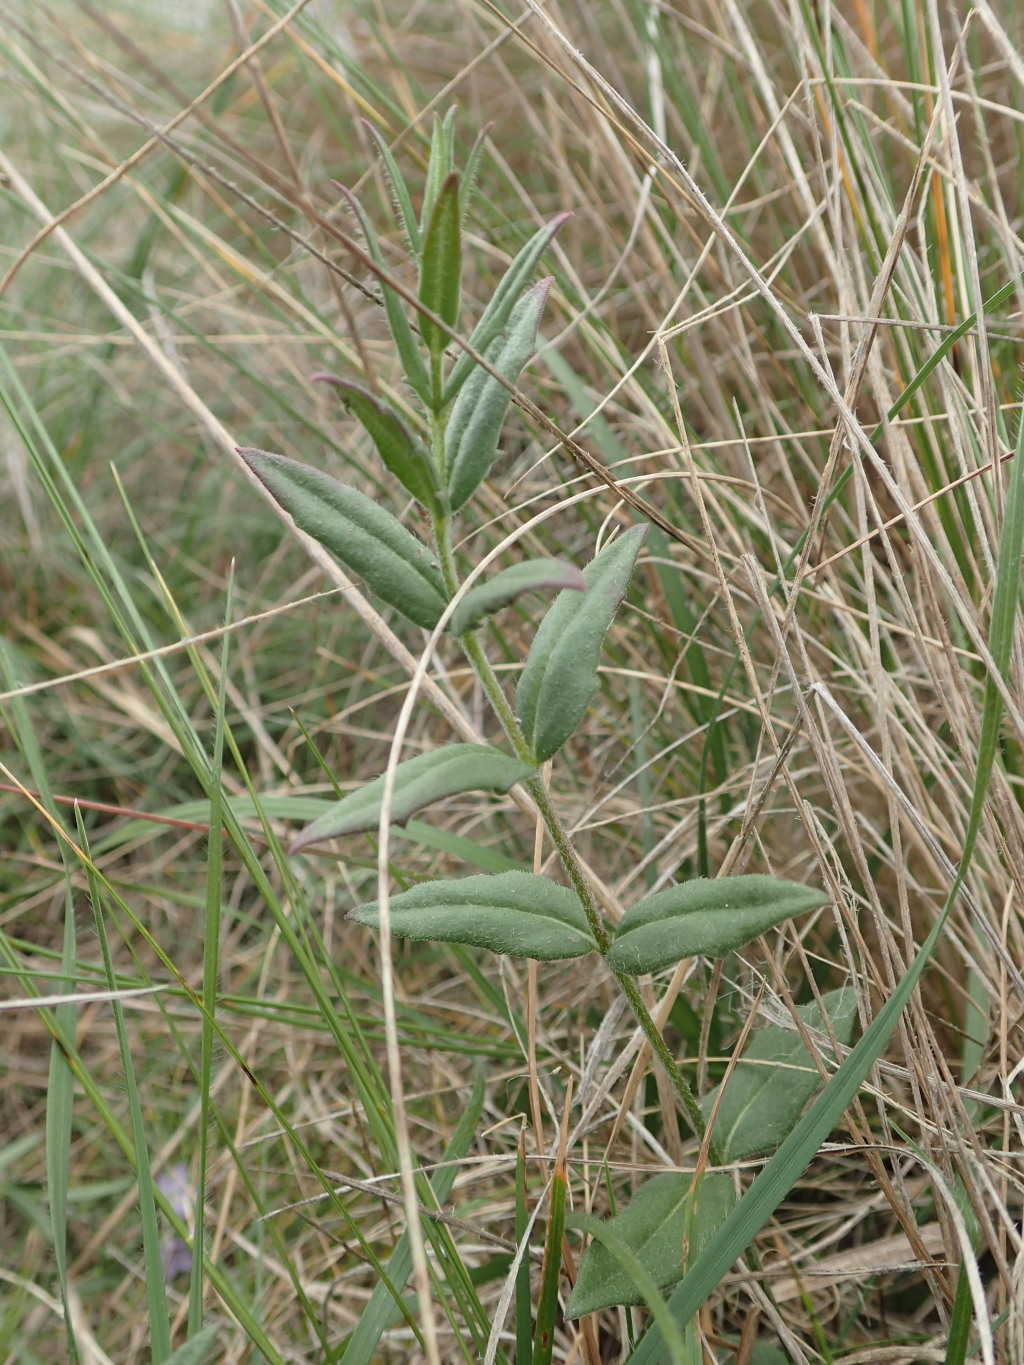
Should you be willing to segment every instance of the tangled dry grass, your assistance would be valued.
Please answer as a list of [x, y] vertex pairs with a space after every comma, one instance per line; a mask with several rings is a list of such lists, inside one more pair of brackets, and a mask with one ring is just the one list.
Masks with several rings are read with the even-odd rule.
[[[825, 884], [835, 907], [714, 970], [693, 962], [647, 989], [701, 1086], [716, 1078], [750, 1015], [777, 1019], [814, 992], [852, 981], [866, 1023], [898, 982], [944, 899], [963, 847], [978, 752], [991, 588], [1017, 404], [1021, 291], [1022, 18], [1016, 7], [704, 3], [494, 4], [226, 4], [189, 28], [137, 6], [3, 6], [4, 362], [4, 848], [0, 916], [7, 1000], [31, 1000], [61, 980], [67, 884], [77, 904], [76, 988], [102, 985], [87, 879], [25, 788], [76, 832], [65, 798], [79, 800], [94, 862], [120, 900], [105, 903], [120, 984], [173, 987], [125, 1006], [154, 1170], [194, 1161], [198, 1118], [199, 986], [210, 814], [191, 743], [211, 745], [228, 579], [234, 574], [225, 703], [235, 744], [223, 788], [243, 809], [250, 781], [266, 811], [245, 821], [273, 901], [238, 848], [225, 849], [219, 998], [224, 1035], [210, 1082], [217, 1137], [205, 1188], [214, 1321], [247, 1304], [263, 1335], [234, 1327], [218, 1359], [338, 1360], [401, 1230], [374, 944], [342, 916], [377, 875], [370, 843], [289, 863], [272, 844], [288, 826], [288, 802], [380, 771], [418, 643], [375, 612], [325, 557], [312, 566], [240, 476], [234, 444], [262, 445], [326, 465], [386, 497], [367, 445], [308, 377], [322, 368], [363, 374], [401, 401], [372, 283], [354, 271], [332, 180], [358, 186], [383, 225], [387, 199], [361, 118], [379, 125], [409, 164], [422, 162], [430, 112], [457, 100], [462, 137], [493, 121], [470, 237], [478, 301], [524, 236], [560, 210], [574, 213], [548, 257], [557, 284], [528, 395], [604, 469], [577, 466], [550, 434], [517, 417], [473, 554], [544, 508], [561, 509], [529, 536], [585, 560], [602, 523], [634, 516], [608, 480], [652, 505], [672, 530], [650, 536], [641, 578], [607, 655], [602, 698], [550, 780], [612, 913], [642, 892], [723, 865]], [[970, 1359], [1024, 1362], [1021, 1130], [1024, 663], [1014, 650], [1001, 749], [970, 877], [923, 984], [844, 1125], [701, 1315], [705, 1360], [749, 1362], [773, 1345], [795, 1362], [943, 1362], [960, 1264], [976, 1266]], [[573, 1202], [607, 1210], [605, 1161], [620, 1202], [644, 1173], [695, 1158], [605, 979], [445, 951], [401, 951], [396, 982], [412, 1147], [424, 1170], [442, 1161], [481, 1062], [486, 1080], [480, 1119], [433, 1246], [441, 1359], [483, 1358], [514, 1235], [514, 1160], [523, 1116], [538, 1195], [570, 1077], [577, 1091], [570, 1165]], [[78, 1009], [80, 1072], [68, 1147], [71, 1305], [82, 1359], [145, 1359], [150, 1331], [125, 1130], [122, 1064], [107, 1001]], [[35, 1010], [4, 1014], [2, 1112], [3, 1358], [17, 1363], [67, 1358], [44, 1193], [49, 1034]], [[533, 859], [533, 825], [512, 803], [456, 802], [395, 854], [401, 877]], [[482, 723], [470, 677], [453, 651], [432, 670], [411, 744], [425, 748]], [[557, 1360], [624, 1360], [633, 1329], [625, 1309], [558, 1333]], [[511, 674], [534, 627], [528, 613], [504, 620], [493, 655]], [[420, 1360], [414, 1326], [398, 1323], [373, 1359]], [[954, 328], [956, 343], [893, 412]], [[179, 1280], [168, 1288], [180, 1328], [188, 1293]], [[407, 258], [392, 232], [388, 264], [401, 276]]]

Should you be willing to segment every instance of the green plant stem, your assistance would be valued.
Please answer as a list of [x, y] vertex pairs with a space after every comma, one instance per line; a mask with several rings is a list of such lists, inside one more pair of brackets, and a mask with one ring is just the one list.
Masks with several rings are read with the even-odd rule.
[[[584, 909], [590, 929], [602, 955], [607, 953], [611, 940], [592, 889], [568, 833], [551, 801], [543, 781], [538, 777], [525, 783], [551, 839], [563, 867]], [[698, 1102], [644, 1002], [636, 982], [629, 976], [613, 973], [648, 1044], [667, 1074], [696, 1137], [703, 1141], [706, 1136], [706, 1124]], [[534, 760], [514, 712], [475, 631], [461, 637], [462, 647], [517, 757], [527, 762]], [[435, 545], [447, 589], [453, 596], [459, 586], [448, 517], [442, 515], [432, 518]], [[713, 1139], [708, 1144], [709, 1157], [713, 1165], [723, 1165], [722, 1155]], [[439, 434], [433, 433], [436, 460]]]
[[[610, 945], [610, 938], [604, 925], [592, 890], [571, 841], [542, 781], [535, 778], [525, 784], [536, 804], [564, 868], [583, 905], [592, 932], [603, 956]], [[692, 1128], [699, 1139], [705, 1139], [706, 1125], [699, 1104], [648, 1010], [635, 980], [627, 975], [613, 973], [649, 1045], [668, 1075]], [[709, 1155], [714, 1166], [723, 1164], [720, 1152], [713, 1140], [709, 1145]]]

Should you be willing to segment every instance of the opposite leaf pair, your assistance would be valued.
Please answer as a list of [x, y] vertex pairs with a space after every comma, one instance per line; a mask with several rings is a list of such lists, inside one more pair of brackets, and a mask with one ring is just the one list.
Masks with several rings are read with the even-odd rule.
[[[493, 952], [543, 960], [566, 960], [600, 950], [576, 893], [538, 874], [517, 871], [424, 883], [389, 899], [391, 933], [414, 940], [452, 942], [485, 948]], [[722, 957], [785, 920], [820, 907], [828, 900], [820, 891], [767, 876], [754, 874], [713, 880], [698, 878], [646, 897], [628, 909], [616, 929], [605, 959], [613, 972], [627, 976], [645, 975], [692, 956]], [[379, 926], [379, 907], [374, 901], [353, 910], [350, 917], [363, 925]]]
[[[598, 663], [603, 643], [627, 588], [648, 527], [635, 525], [605, 547], [582, 573], [562, 560], [523, 561], [472, 588], [458, 603], [448, 625], [457, 636], [476, 628], [483, 619], [529, 590], [556, 587], [562, 590], [539, 627], [518, 684], [516, 707], [525, 742], [535, 763], [545, 762], [561, 748], [580, 724], [598, 686]], [[315, 469], [282, 456], [249, 448], [238, 452], [296, 524], [331, 552], [345, 567], [360, 575], [376, 594], [417, 624], [433, 630], [449, 600], [437, 561], [430, 550], [389, 513], [357, 490]], [[485, 782], [475, 789], [501, 791]]]
[[[238, 453], [299, 528], [321, 544], [348, 569], [363, 579], [376, 595], [423, 629], [434, 629], [449, 601], [434, 553], [383, 508], [361, 492], [312, 467], [283, 456], [251, 448], [240, 448]], [[540, 589], [585, 589], [586, 577], [564, 560], [524, 560], [472, 589], [460, 601], [448, 624], [452, 634], [462, 635], [524, 593]], [[367, 395], [360, 395], [361, 401], [376, 402]]]

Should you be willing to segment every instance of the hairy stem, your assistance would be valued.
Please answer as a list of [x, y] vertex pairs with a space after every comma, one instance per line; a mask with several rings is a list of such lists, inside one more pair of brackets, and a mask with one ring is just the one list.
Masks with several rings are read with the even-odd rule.
[[[592, 889], [570, 838], [542, 780], [538, 777], [524, 783], [534, 801], [567, 876], [583, 907], [593, 936], [602, 955], [606, 954], [611, 940]], [[636, 982], [629, 975], [614, 974], [651, 1049], [667, 1073], [692, 1129], [701, 1141], [706, 1137], [706, 1125], [698, 1102], [643, 1000]], [[534, 760], [513, 710], [476, 632], [471, 632], [461, 639], [464, 651], [517, 757], [529, 763]], [[443, 515], [433, 518], [433, 533], [439, 561], [448, 591], [453, 594], [459, 586], [451, 538], [450, 518]], [[712, 1139], [707, 1149], [713, 1165], [722, 1165], [721, 1153]], [[434, 432], [435, 452], [437, 441], [444, 436]]]
[[[592, 931], [603, 955], [607, 952], [610, 941], [591, 888], [571, 841], [542, 781], [538, 777], [526, 784], [537, 805], [564, 869], [582, 903]], [[649, 1045], [667, 1073], [690, 1124], [698, 1138], [703, 1140], [706, 1134], [706, 1124], [697, 1100], [646, 1006], [634, 979], [624, 974], [613, 973]], [[712, 1139], [708, 1151], [713, 1164], [722, 1165], [721, 1153]]]

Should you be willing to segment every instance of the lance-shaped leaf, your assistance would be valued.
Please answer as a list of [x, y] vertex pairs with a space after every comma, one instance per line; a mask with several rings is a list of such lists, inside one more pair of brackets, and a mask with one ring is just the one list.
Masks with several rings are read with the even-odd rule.
[[312, 377], [314, 381], [328, 383], [337, 388], [343, 402], [357, 417], [373, 440], [384, 464], [410, 494], [427, 508], [436, 509], [441, 488], [439, 476], [427, 446], [412, 433], [395, 413], [366, 389], [355, 383], [323, 372]]
[[213, 1358], [216, 1339], [221, 1329], [219, 1324], [210, 1324], [200, 1329], [165, 1358], [165, 1365], [204, 1365]]
[[[725, 1161], [738, 1161], [775, 1150], [794, 1127], [806, 1103], [824, 1083], [796, 1028], [769, 1025], [760, 1029], [726, 1080], [720, 1102], [721, 1084], [705, 1095], [700, 1105], [707, 1121], [718, 1102], [713, 1136]], [[822, 1003], [837, 1043], [849, 1045], [857, 1017], [856, 991], [849, 985], [822, 996]], [[797, 1008], [797, 1012], [809, 1029], [827, 1033], [817, 1001]], [[833, 1055], [825, 1042], [821, 1050], [826, 1057]]]
[[587, 585], [581, 571], [567, 561], [543, 559], [525, 561], [510, 567], [471, 589], [457, 606], [449, 622], [450, 631], [457, 636], [477, 627], [485, 617], [493, 614], [526, 592], [542, 589], [551, 589], [583, 591]]
[[517, 688], [516, 709], [527, 743], [538, 762], [546, 761], [563, 746], [582, 720], [598, 685], [597, 667], [603, 643], [628, 586], [637, 555], [648, 530], [646, 524], [633, 527], [606, 546], [584, 570], [585, 592], [562, 591], [546, 614], [536, 634]]
[[[485, 948], [497, 953], [546, 960], [570, 959], [597, 950], [582, 906], [573, 892], [539, 875], [523, 872], [506, 873], [425, 883], [390, 899], [391, 933], [414, 940], [451, 942]], [[356, 908], [349, 917], [372, 928], [380, 924], [377, 902]]]
[[364, 119], [362, 123], [374, 142], [381, 156], [387, 181], [390, 189], [395, 209], [401, 221], [411, 251], [418, 257], [422, 239], [419, 225], [416, 218], [408, 188], [386, 140], [373, 124]]
[[433, 209], [444, 183], [454, 168], [454, 120], [457, 109], [453, 104], [444, 116], [434, 115], [430, 148], [421, 214], [421, 232], [425, 234]]
[[316, 469], [280, 455], [253, 449], [239, 449], [239, 454], [299, 528], [323, 545], [347, 568], [361, 577], [372, 591], [419, 626], [432, 630], [447, 603], [442, 577], [429, 549], [384, 509], [357, 490]]
[[[388, 325], [407, 381], [415, 392], [424, 402], [431, 403], [433, 399], [431, 380], [404, 308], [404, 304], [396, 292], [380, 279], [379, 281]], [[387, 269], [376, 234], [357, 199], [344, 185], [334, 182], [347, 201], [359, 223], [371, 258], [380, 271], [386, 273]]]
[[[646, 1182], [624, 1210], [606, 1222], [609, 1230], [634, 1254], [660, 1290], [677, 1284], [684, 1272], [684, 1242], [687, 1248], [686, 1265], [693, 1263], [732, 1209], [736, 1200], [731, 1176], [714, 1173], [695, 1180], [690, 1174], [672, 1172], [658, 1175]], [[606, 1247], [596, 1240], [588, 1248], [581, 1263], [576, 1285], [568, 1302], [567, 1315], [571, 1320], [613, 1305], [642, 1303], [642, 1297], [633, 1279]]]
[[[529, 282], [544, 251], [561, 227], [572, 215], [567, 212], [559, 215], [531, 237], [512, 261], [469, 338], [469, 345], [479, 353], [485, 353], [499, 335], [506, 329], [514, 306]], [[445, 405], [449, 404], [474, 370], [476, 363], [468, 352], [463, 352], [454, 365], [446, 383], [444, 398]]]
[[[446, 432], [446, 458], [451, 508], [458, 511], [487, 475], [497, 456], [498, 441], [511, 396], [505, 385], [481, 366], [463, 386], [453, 408]], [[514, 385], [535, 348], [537, 331], [552, 281], [550, 277], [528, 289], [512, 310], [507, 329], [486, 351], [486, 359], [497, 373]]]
[[493, 125], [490, 121], [482, 127], [475, 138], [465, 161], [460, 188], [460, 203], [463, 219], [465, 221], [469, 201], [476, 188], [476, 179], [486, 139]]
[[[534, 767], [485, 744], [455, 744], [400, 762], [395, 769], [391, 807], [391, 821], [403, 826], [415, 812], [446, 797], [472, 791], [507, 792], [511, 787], [533, 775]], [[306, 828], [292, 844], [292, 852], [329, 838], [369, 830], [376, 832], [379, 825], [386, 778], [382, 775], [349, 794]]]
[[[461, 280], [461, 211], [459, 199], [459, 174], [453, 171], [445, 179], [431, 213], [423, 240], [420, 262], [419, 297], [422, 303], [451, 327], [455, 326], [458, 320]], [[421, 335], [432, 352], [439, 356], [449, 340], [446, 334], [424, 316], [420, 323]]]
[[823, 906], [829, 898], [821, 891], [765, 875], [756, 874], [715, 879], [697, 878], [642, 899], [628, 910], [620, 922], [606, 960], [613, 971], [634, 976], [655, 971], [692, 956], [720, 957], [738, 948], [787, 919]]

